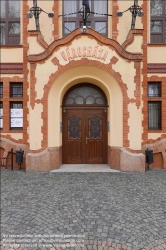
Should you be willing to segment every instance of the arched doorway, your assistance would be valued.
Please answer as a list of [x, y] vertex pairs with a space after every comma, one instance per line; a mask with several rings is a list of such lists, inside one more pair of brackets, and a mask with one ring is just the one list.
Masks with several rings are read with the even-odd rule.
[[107, 105], [107, 100], [105, 95], [103, 91], [98, 87], [92, 84], [86, 83], [82, 83], [74, 86], [67, 91], [64, 97], [62, 105], [63, 114], [62, 117], [62, 122], [63, 126], [62, 131], [62, 163], [69, 164], [102, 164], [107, 163]]

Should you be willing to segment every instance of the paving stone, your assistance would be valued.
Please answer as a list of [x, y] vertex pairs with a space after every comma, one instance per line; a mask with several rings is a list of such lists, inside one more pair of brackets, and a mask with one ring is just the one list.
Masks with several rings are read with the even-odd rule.
[[[148, 250], [155, 249], [160, 250], [164, 249], [166, 242], [166, 222], [165, 218], [166, 204], [166, 170], [148, 171], [145, 173], [47, 173], [27, 173], [23, 171], [15, 171], [3, 170], [1, 173], [1, 202], [2, 206], [1, 223], [2, 240], [4, 234], [8, 235], [31, 234], [32, 236], [31, 240], [36, 239], [35, 236], [41, 234], [41, 239], [44, 234], [53, 235], [58, 235], [63, 244], [65, 239], [59, 236], [62, 234], [70, 235], [70, 242], [75, 239], [75, 235], [84, 235], [84, 247], [80, 250], [95, 249], [107, 249], [140, 250], [144, 249]], [[16, 250], [23, 250], [27, 247], [19, 247]], [[71, 245], [70, 250], [78, 248]], [[49, 245], [51, 238], [46, 237]], [[21, 238], [26, 242], [27, 236]], [[48, 249], [57, 249], [57, 247], [45, 248]], [[25, 250], [35, 250], [30, 247]], [[5, 249], [2, 243], [2, 250], [6, 250]]]

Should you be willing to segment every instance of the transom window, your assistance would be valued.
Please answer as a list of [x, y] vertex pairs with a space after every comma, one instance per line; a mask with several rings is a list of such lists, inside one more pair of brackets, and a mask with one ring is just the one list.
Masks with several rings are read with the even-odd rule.
[[[88, 18], [87, 19], [87, 27], [91, 28], [95, 30], [105, 36], [107, 35], [107, 16], [94, 14], [90, 14]], [[83, 26], [82, 16], [79, 14], [72, 14], [74, 15], [70, 15], [64, 16], [63, 21], [63, 35], [65, 36], [67, 35], [74, 30]], [[73, 0], [64, 0], [63, 3], [63, 14], [67, 14], [77, 12], [82, 9], [82, 0], [77, 0], [79, 1]], [[91, 0], [89, 1], [90, 11], [97, 13], [102, 13], [107, 14], [107, 0], [97, 1], [99, 0]]]
[[151, 43], [166, 43], [166, 0], [151, 0], [150, 3], [151, 24]]
[[78, 84], [80, 85], [76, 85], [69, 90], [66, 94], [63, 102], [63, 106], [69, 107], [72, 106], [107, 106], [106, 103], [107, 103], [105, 95], [102, 91], [101, 89], [94, 85], [90, 84]]
[[20, 43], [20, 1], [18, 0], [1, 0], [0, 17], [0, 44], [3, 45], [19, 45]]

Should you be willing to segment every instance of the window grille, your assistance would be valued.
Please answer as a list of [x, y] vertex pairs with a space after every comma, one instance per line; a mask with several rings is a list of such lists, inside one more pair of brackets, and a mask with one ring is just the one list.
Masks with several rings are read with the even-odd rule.
[[151, 130], [161, 130], [161, 102], [157, 101], [155, 102], [154, 100], [153, 102], [149, 101], [148, 104], [148, 129]]

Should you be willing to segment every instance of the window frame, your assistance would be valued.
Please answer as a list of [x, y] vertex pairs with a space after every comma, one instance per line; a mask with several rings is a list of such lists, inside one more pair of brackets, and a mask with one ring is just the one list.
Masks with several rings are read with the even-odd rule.
[[0, 82], [0, 98], [3, 98], [3, 82]]
[[0, 110], [2, 110], [2, 114], [0, 111], [0, 130], [3, 130], [3, 101], [0, 101]]
[[[162, 102], [158, 100], [156, 102], [156, 100], [154, 101], [148, 101], [148, 130], [151, 131], [161, 131], [162, 129]], [[149, 106], [150, 103], [157, 104], [158, 104], [158, 113], [159, 119], [158, 123], [157, 121], [155, 122], [159, 124], [156, 127], [150, 126], [150, 119], [151, 121], [150, 117], [150, 113], [151, 109], [150, 111]]]
[[[23, 83], [21, 82], [10, 82], [10, 97], [13, 98], [23, 98]], [[16, 89], [18, 90], [19, 88], [21, 91], [20, 90], [21, 94], [15, 94], [13, 93], [15, 88]], [[17, 87], [15, 86], [18, 85]]]
[[[154, 16], [153, 16], [150, 14], [150, 43], [153, 44], [165, 44], [166, 42], [166, 0], [163, 0], [162, 3], [162, 8], [163, 12], [162, 15], [156, 16], [158, 15]], [[162, 23], [162, 32], [151, 32], [151, 22], [153, 22], [154, 21], [161, 21]], [[162, 42], [156, 42], [157, 38], [157, 35], [159, 40], [160, 40], [159, 36], [162, 37]], [[151, 14], [151, 5], [150, 7], [150, 12]], [[154, 41], [155, 39], [155, 43]]]
[[16, 118], [22, 118], [23, 120], [23, 116], [21, 117], [11, 117], [11, 109], [13, 109], [12, 105], [13, 107], [13, 104], [17, 104], [17, 105], [21, 104], [22, 106], [22, 108], [19, 107], [14, 109], [22, 109], [23, 111], [23, 101], [11, 101], [10, 104], [10, 122], [9, 126], [10, 130], [23, 130], [23, 127], [11, 127], [11, 119]]
[[[79, 15], [81, 14], [75, 14], [77, 15], [73, 17], [71, 16], [63, 16], [62, 21], [63, 25], [62, 26], [63, 31], [62, 29], [63, 38], [64, 37], [71, 33], [70, 32], [68, 33], [65, 32], [65, 25], [64, 27], [65, 22], [75, 22], [75, 28], [74, 30], [78, 28], [81, 28], [80, 25], [83, 21], [83, 18]], [[87, 22], [90, 22], [91, 29], [94, 29], [95, 31], [95, 23], [98, 22], [106, 22], [106, 32], [104, 33], [100, 33], [101, 35], [106, 36], [108, 35], [108, 17], [104, 15], [98, 16], [93, 15], [95, 14], [89, 14], [91, 15], [87, 18]], [[77, 1], [76, 12], [80, 10], [80, 1], [81, 0]], [[94, 11], [94, 0], [91, 0], [91, 8], [90, 8], [93, 13]], [[65, 2], [63, 0], [63, 5], [62, 9], [63, 15], [68, 13], [64, 13], [64, 4]], [[108, 13], [108, 0], [106, 9], [107, 7], [106, 13]]]
[[[14, 45], [15, 46], [20, 45], [20, 34], [21, 36], [20, 32], [17, 34], [18, 33], [14, 34], [10, 34], [9, 31], [9, 24], [12, 23], [18, 23], [19, 25], [21, 24], [20, 21], [20, 17], [10, 18], [8, 14], [9, 6], [9, 1], [11, 0], [7, 0], [3, 1], [6, 2], [5, 11], [5, 17], [0, 17], [0, 24], [5, 24], [5, 42], [4, 44], [0, 44], [0, 46]], [[11, 38], [16, 38], [16, 40], [15, 41]], [[21, 31], [21, 26], [19, 30], [20, 31]]]
[[[160, 81], [155, 81], [157, 82], [152, 81], [154, 82], [148, 82], [148, 94], [148, 98], [156, 98], [161, 97], [162, 90], [161, 89], [162, 85]], [[149, 92], [150, 88], [150, 85], [154, 85], [152, 84], [157, 85], [158, 85], [157, 91], [158, 89], [158, 94], [154, 95], [156, 94], [153, 95], [149, 94], [150, 90]]]

